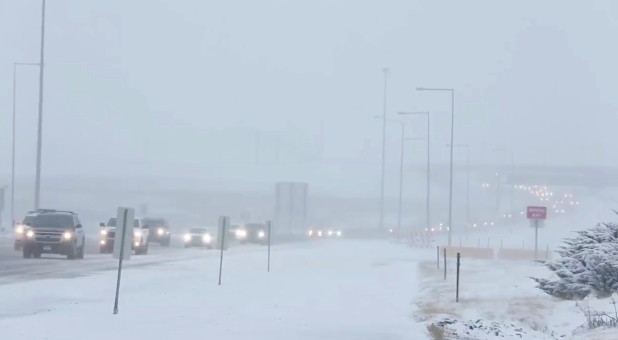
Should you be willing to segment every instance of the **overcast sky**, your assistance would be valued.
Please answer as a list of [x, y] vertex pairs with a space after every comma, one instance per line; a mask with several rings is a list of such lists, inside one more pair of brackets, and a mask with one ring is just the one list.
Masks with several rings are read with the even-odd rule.
[[[382, 113], [383, 67], [392, 69], [388, 84], [388, 115], [393, 119], [399, 110], [431, 110], [436, 161], [446, 161], [450, 127], [450, 97], [445, 93], [417, 93], [416, 86], [456, 88], [456, 143], [469, 143], [473, 162], [509, 159], [503, 152], [491, 152], [496, 147], [512, 148], [517, 163], [547, 163], [569, 165], [618, 165], [615, 155], [618, 98], [616, 85], [618, 52], [616, 45], [618, 3], [614, 1], [369, 1], [351, 0], [329, 1], [79, 0], [47, 0], [43, 174], [79, 173], [84, 174], [120, 173], [145, 161], [153, 166], [149, 173], [170, 172], [195, 175], [215, 162], [230, 169], [255, 161], [257, 151], [261, 162], [273, 162], [279, 153], [280, 162], [313, 162], [322, 157], [330, 162], [378, 162], [381, 149], [381, 124], [373, 117]], [[0, 165], [0, 173], [9, 173], [13, 62], [38, 62], [40, 35], [40, 0], [0, 0]], [[29, 66], [18, 71], [18, 168], [21, 175], [34, 174], [38, 79], [37, 69]], [[397, 162], [399, 130], [396, 125], [388, 124], [389, 162]], [[424, 137], [425, 120], [408, 118], [409, 137]], [[414, 143], [409, 150], [420, 152], [422, 145]]]

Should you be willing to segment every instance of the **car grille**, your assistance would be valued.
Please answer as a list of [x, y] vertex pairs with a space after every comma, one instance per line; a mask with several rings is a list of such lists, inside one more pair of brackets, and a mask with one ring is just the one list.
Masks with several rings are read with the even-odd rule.
[[63, 235], [63, 231], [50, 231], [36, 230], [35, 233], [35, 240], [36, 242], [45, 243], [60, 243], [62, 240]]
[[114, 239], [115, 237], [115, 231], [108, 231], [106, 235], [108, 239]]

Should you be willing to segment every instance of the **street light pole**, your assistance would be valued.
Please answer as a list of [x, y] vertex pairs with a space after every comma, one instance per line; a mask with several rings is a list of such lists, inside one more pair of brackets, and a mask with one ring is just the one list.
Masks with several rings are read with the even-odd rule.
[[455, 102], [455, 98], [454, 94], [455, 90], [451, 88], [417, 88], [416, 91], [446, 91], [451, 93], [451, 138], [450, 159], [450, 173], [449, 196], [449, 207], [448, 232], [448, 246], [451, 246], [452, 236], [452, 220], [453, 188], [453, 149], [452, 145], [454, 144], [454, 118]]
[[384, 230], [384, 196], [385, 174], [385, 164], [386, 136], [386, 125], [387, 103], [387, 84], [389, 69], [384, 67], [383, 71], [384, 75], [384, 93], [383, 110], [382, 145], [382, 152], [381, 175], [381, 181], [380, 204], [380, 209], [379, 226], [380, 230]]
[[41, 170], [42, 137], [43, 102], [44, 68], [44, 48], [45, 26], [45, 7], [46, 1], [42, 0], [41, 27], [41, 40], [40, 51], [39, 74], [39, 93], [38, 116], [37, 152], [36, 167], [35, 197], [35, 209], [39, 209], [40, 202]]
[[[470, 223], [470, 164], [469, 149], [469, 145], [467, 144], [458, 144], [454, 145], [454, 147], [466, 148], [466, 228], [469, 227]], [[447, 145], [447, 147], [449, 146], [451, 145]]]
[[[430, 216], [430, 192], [431, 188], [430, 175], [431, 172], [430, 165], [430, 117], [429, 112], [398, 112], [399, 115], [427, 115], [427, 135], [426, 139], [427, 143], [427, 155], [426, 184], [426, 228], [429, 229], [431, 225]], [[415, 137], [414, 140], [418, 140]]]
[[404, 148], [405, 136], [405, 125], [402, 121], [401, 126], [401, 142], [400, 165], [400, 176], [399, 181], [400, 181], [398, 209], [398, 232], [402, 231], [401, 230], [402, 212], [402, 205], [403, 185], [403, 181], [404, 159], [404, 154], [405, 146]]
[[402, 125], [401, 126], [401, 142], [400, 165], [400, 175], [399, 181], [400, 183], [398, 205], [398, 230], [401, 230], [402, 210], [403, 183], [403, 169], [404, 153], [405, 131], [405, 124], [404, 122], [392, 119], [387, 119], [383, 117], [377, 116], [374, 118], [382, 118], [384, 122], [388, 120], [388, 121]]
[[11, 166], [11, 222], [14, 227], [15, 223], [15, 170], [16, 128], [16, 106], [17, 84], [17, 72], [18, 66], [38, 66], [38, 63], [23, 63], [15, 62], [13, 66], [13, 79], [12, 114], [12, 157]]

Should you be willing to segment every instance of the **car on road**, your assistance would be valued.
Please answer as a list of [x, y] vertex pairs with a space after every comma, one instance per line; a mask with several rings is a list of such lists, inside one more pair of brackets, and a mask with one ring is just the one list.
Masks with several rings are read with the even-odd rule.
[[338, 238], [342, 237], [343, 234], [341, 230], [337, 229], [329, 228], [331, 229], [325, 228], [313, 228], [308, 230], [307, 235], [310, 238], [320, 239], [321, 238]]
[[267, 228], [266, 224], [260, 223], [248, 223], [244, 225], [237, 227], [234, 232], [235, 239], [239, 242], [244, 244], [247, 243], [267, 244], [268, 240]]
[[171, 234], [170, 227], [166, 219], [162, 218], [143, 218], [144, 222], [148, 227], [150, 231], [149, 236], [149, 242], [156, 242], [163, 246], [169, 246], [171, 242]]
[[51, 210], [38, 210], [30, 222], [24, 228], [24, 234], [22, 254], [24, 258], [40, 258], [42, 254], [54, 254], [65, 255], [69, 259], [84, 259], [85, 238], [82, 226], [77, 214], [71, 211]]
[[205, 247], [212, 250], [215, 240], [213, 236], [210, 232], [208, 228], [192, 228], [183, 236], [184, 246], [185, 248], [198, 247]]
[[[142, 218], [135, 218], [133, 226], [133, 237], [131, 241], [131, 248], [135, 253], [135, 255], [144, 255], [148, 253], [148, 243], [149, 229]], [[114, 217], [109, 219], [107, 223], [101, 223], [99, 250], [100, 254], [112, 253], [114, 248], [114, 244], [116, 240], [116, 235], [117, 219]]]

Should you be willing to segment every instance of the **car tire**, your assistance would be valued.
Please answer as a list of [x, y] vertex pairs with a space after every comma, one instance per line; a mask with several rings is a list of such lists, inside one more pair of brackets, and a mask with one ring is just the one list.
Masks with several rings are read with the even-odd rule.
[[33, 257], [38, 259], [41, 258], [41, 254], [42, 256], [41, 252], [33, 252], [32, 255]]
[[31, 252], [29, 247], [24, 246], [22, 250], [22, 254], [23, 258], [28, 259], [32, 257], [32, 252]]
[[78, 254], [78, 259], [84, 259], [85, 245], [85, 240], [83, 240], [82, 246], [80, 248]]
[[67, 259], [72, 260], [76, 258], [77, 256], [76, 251], [76, 247], [74, 244], [69, 251], [69, 253], [67, 255]]

